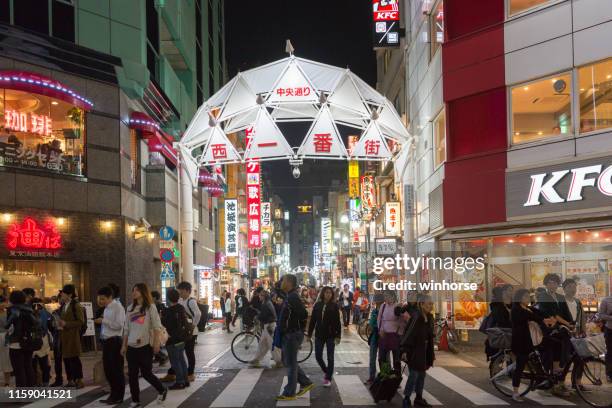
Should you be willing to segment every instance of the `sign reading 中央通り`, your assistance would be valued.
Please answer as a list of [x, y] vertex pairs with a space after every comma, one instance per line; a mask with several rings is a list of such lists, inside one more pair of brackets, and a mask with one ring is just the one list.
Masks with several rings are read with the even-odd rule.
[[612, 206], [612, 158], [594, 158], [585, 160], [511, 172], [506, 173], [506, 213], [508, 218], [571, 211], [582, 211]]
[[246, 176], [247, 200], [248, 248], [261, 248], [261, 199], [260, 195], [261, 191], [260, 182], [260, 163], [253, 161], [246, 164]]
[[372, 0], [373, 24], [373, 28], [374, 48], [395, 47], [399, 46], [400, 17], [399, 4], [399, 0]]
[[224, 205], [224, 211], [225, 215], [224, 224], [225, 228], [224, 232], [225, 244], [225, 257], [234, 257], [238, 256], [238, 238], [239, 234], [238, 227], [238, 205], [236, 199], [226, 199]]
[[332, 234], [331, 219], [328, 217], [322, 217], [321, 220], [321, 250], [322, 254], [332, 254]]
[[401, 228], [400, 202], [385, 202], [385, 236], [390, 237], [395, 237], [400, 236]]

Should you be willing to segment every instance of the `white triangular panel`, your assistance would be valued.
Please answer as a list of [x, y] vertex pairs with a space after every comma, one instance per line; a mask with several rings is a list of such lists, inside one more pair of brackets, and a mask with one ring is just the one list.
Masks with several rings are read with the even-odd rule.
[[222, 121], [236, 114], [258, 106], [257, 101], [257, 96], [249, 88], [247, 84], [240, 75], [239, 75], [230, 94], [223, 107], [219, 121]]
[[235, 116], [226, 122], [224, 130], [227, 134], [239, 131], [252, 126], [256, 119], [259, 111], [259, 107], [257, 107], [241, 113]]
[[193, 150], [206, 145], [212, 133], [213, 129], [212, 127], [207, 127], [199, 133], [194, 135], [194, 137], [190, 140], [186, 142], [181, 142], [182, 145], [186, 146], [189, 150]]
[[312, 119], [316, 117], [318, 113], [318, 109], [313, 105], [308, 103], [306, 104], [296, 103], [294, 104], [284, 104], [275, 108], [271, 114], [272, 118], [277, 119], [305, 119], [309, 118]]
[[373, 160], [381, 159], [388, 159], [392, 157], [392, 155], [382, 134], [375, 121], [372, 121], [363, 134], [353, 149], [352, 153], [352, 157], [359, 158], [365, 158]]
[[330, 109], [333, 119], [337, 122], [348, 126], [355, 127], [362, 129], [365, 129], [369, 120], [369, 116], [362, 115], [353, 111], [350, 111], [334, 105], [330, 105]]
[[219, 107], [223, 105], [227, 99], [232, 89], [237, 78], [234, 78], [226, 84], [214, 94], [206, 101], [206, 105], [210, 107]]
[[200, 165], [204, 165], [216, 163], [235, 162], [241, 160], [240, 156], [233, 145], [224, 133], [219, 127], [214, 127], [208, 143], [200, 159]]
[[328, 99], [329, 103], [345, 109], [354, 111], [360, 114], [369, 116], [370, 114], [369, 110], [363, 102], [362, 98], [355, 85], [349, 75], [345, 75]]
[[314, 103], [318, 101], [318, 96], [315, 88], [298, 66], [292, 59], [287, 68], [281, 75], [278, 81], [272, 89], [268, 99], [268, 103], [307, 102]]
[[405, 140], [409, 137], [408, 131], [407, 130], [397, 114], [392, 104], [386, 99], [384, 105], [379, 112], [379, 116], [377, 121], [378, 125], [382, 127], [383, 132], [389, 137], [394, 139]]
[[284, 59], [242, 72], [242, 76], [248, 84], [249, 86], [256, 94], [267, 93], [273, 88], [279, 77], [289, 62], [291, 58], [284, 58]]
[[282, 133], [268, 112], [265, 108], [261, 108], [258, 113], [257, 118], [252, 129], [252, 139], [244, 155], [245, 160], [261, 159], [275, 157], [289, 157], [293, 155], [293, 150], [284, 137]]
[[300, 58], [295, 58], [298, 64], [316, 88], [320, 91], [331, 92], [344, 73], [345, 69]]
[[377, 104], [381, 105], [385, 102], [385, 98], [360, 78], [354, 75], [351, 71], [350, 76], [362, 97], [367, 101]]
[[298, 155], [303, 156], [332, 156], [336, 158], [342, 157], [346, 158], [348, 154], [331, 114], [327, 106], [324, 106], [315, 120], [303, 141], [298, 151]]
[[184, 133], [181, 142], [183, 143], [187, 143], [201, 134], [210, 127], [209, 122], [208, 106], [202, 105], [198, 110], [194, 116], [188, 127]]
[[197, 179], [199, 174], [198, 165], [191, 153], [186, 147], [181, 145], [179, 149], [181, 157], [181, 163], [185, 168], [191, 182], [192, 186], [197, 186]]

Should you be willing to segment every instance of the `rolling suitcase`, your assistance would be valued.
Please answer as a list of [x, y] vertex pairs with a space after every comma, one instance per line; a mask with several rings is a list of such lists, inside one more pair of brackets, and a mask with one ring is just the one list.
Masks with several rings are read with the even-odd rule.
[[376, 403], [382, 400], [387, 400], [389, 403], [397, 393], [397, 392], [402, 380], [402, 376], [398, 376], [394, 375], [390, 376], [384, 376], [378, 375], [370, 387], [370, 392], [373, 398]]

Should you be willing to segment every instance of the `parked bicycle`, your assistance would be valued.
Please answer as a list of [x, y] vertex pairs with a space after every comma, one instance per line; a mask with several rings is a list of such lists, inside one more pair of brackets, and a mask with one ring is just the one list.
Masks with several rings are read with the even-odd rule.
[[369, 319], [365, 319], [359, 324], [358, 329], [358, 333], [360, 337], [363, 341], [368, 342], [369, 336], [371, 335], [372, 329], [369, 324]]
[[[233, 339], [231, 345], [231, 350], [234, 357], [239, 361], [243, 363], [248, 363], [252, 361], [256, 355], [261, 334], [261, 325], [256, 321], [253, 325], [245, 326], [245, 330], [237, 334]], [[298, 351], [298, 362], [301, 363], [307, 360], [313, 352], [313, 345], [312, 340], [305, 337]]]
[[435, 338], [434, 342], [438, 346], [445, 328], [446, 330], [446, 338], [449, 350], [454, 353], [458, 353], [459, 351], [457, 347], [458, 337], [457, 333], [452, 322], [453, 314], [450, 314], [446, 317], [437, 317], [434, 322]]
[[[606, 379], [606, 369], [604, 357], [605, 348], [600, 345], [593, 346], [587, 343], [595, 342], [592, 336], [585, 338], [573, 338], [570, 358], [561, 373], [554, 373], [546, 370], [543, 365], [539, 350], [530, 355], [528, 363], [521, 377], [521, 382], [519, 388], [519, 394], [523, 396], [537, 388], [549, 388], [561, 383], [570, 381], [568, 385], [573, 386], [580, 397], [591, 406], [599, 408], [612, 408], [612, 383]], [[512, 377], [515, 367], [515, 358], [509, 349], [504, 349], [491, 357], [489, 366], [490, 380], [495, 388], [504, 395], [510, 397], [512, 396]], [[583, 367], [582, 374], [575, 367]], [[571, 376], [567, 375], [571, 370]], [[602, 339], [598, 339], [600, 344]]]

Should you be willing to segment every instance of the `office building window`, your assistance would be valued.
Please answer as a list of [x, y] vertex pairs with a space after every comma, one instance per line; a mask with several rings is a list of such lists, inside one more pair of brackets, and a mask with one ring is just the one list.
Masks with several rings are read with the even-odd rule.
[[445, 112], [444, 110], [435, 118], [433, 122], [434, 158], [434, 168], [440, 166], [446, 159], [446, 137], [445, 116]]
[[73, 42], [75, 41], [75, 13], [74, 6], [71, 1], [59, 0], [52, 0], [52, 36], [68, 41]]
[[45, 35], [49, 35], [49, 9], [47, 1], [35, 0], [20, 0], [18, 1], [13, 1], [13, 6], [14, 24], [23, 28], [38, 32]]
[[140, 193], [141, 191], [141, 178], [140, 149], [140, 141], [138, 133], [136, 130], [132, 129], [130, 132], [130, 172], [131, 188], [136, 191]]
[[571, 93], [572, 85], [570, 72], [511, 87], [511, 104], [512, 140], [514, 144], [526, 143], [553, 136], [572, 133], [572, 117], [572, 102]]
[[507, 0], [508, 4], [508, 15], [511, 16], [529, 9], [549, 2], [552, 0]]
[[155, 8], [155, 0], [147, 0], [146, 7], [147, 35], [147, 67], [149, 70], [150, 74], [155, 81], [159, 82], [159, 20], [157, 11]]
[[431, 38], [431, 56], [433, 56], [440, 47], [444, 40], [444, 23], [443, 0], [441, 0], [433, 7], [430, 18]]
[[584, 133], [612, 127], [612, 59], [610, 59], [579, 68], [578, 69], [578, 94], [580, 118], [580, 132]]
[[10, 23], [10, 0], [0, 0], [0, 22], [2, 22], [8, 24]]

